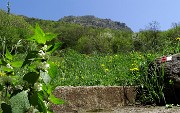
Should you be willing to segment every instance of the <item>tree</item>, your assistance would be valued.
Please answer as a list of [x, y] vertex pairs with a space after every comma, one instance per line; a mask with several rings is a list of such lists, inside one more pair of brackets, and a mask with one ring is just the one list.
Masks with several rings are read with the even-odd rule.
[[145, 49], [145, 51], [152, 51], [156, 52], [156, 51], [160, 50], [162, 45], [161, 46], [162, 42], [161, 44], [160, 33], [162, 32], [158, 29], [160, 29], [160, 26], [158, 22], [156, 21], [152, 21], [154, 22], [149, 23], [149, 27], [148, 25], [145, 30], [141, 30], [139, 33], [140, 39], [143, 43], [143, 45]]

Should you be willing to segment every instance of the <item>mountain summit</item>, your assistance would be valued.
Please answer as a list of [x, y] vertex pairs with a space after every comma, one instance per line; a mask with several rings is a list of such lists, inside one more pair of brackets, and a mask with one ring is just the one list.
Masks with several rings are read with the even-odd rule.
[[125, 23], [117, 22], [118, 21], [113, 21], [110, 19], [104, 19], [98, 18], [92, 15], [88, 15], [84, 16], [65, 16], [65, 17], [58, 20], [60, 22], [65, 22], [79, 24], [85, 26], [90, 26], [102, 28], [118, 29], [121, 30], [128, 30], [132, 31]]

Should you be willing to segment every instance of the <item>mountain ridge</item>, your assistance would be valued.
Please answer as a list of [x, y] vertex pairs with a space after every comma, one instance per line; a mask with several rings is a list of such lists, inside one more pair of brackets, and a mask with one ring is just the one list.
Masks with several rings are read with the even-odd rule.
[[57, 21], [60, 22], [65, 22], [79, 24], [85, 26], [90, 26], [102, 28], [118, 29], [119, 30], [128, 30], [132, 31], [130, 27], [128, 27], [125, 23], [117, 22], [119, 21], [114, 21], [110, 19], [104, 19], [96, 17], [93, 15], [78, 16], [74, 16], [70, 15], [72, 16], [65, 16]]

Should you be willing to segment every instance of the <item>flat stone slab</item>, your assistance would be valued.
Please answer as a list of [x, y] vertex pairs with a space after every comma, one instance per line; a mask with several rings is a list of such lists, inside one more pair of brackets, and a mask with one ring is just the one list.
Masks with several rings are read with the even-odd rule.
[[[122, 106], [124, 107], [119, 107], [112, 110], [102, 110], [95, 112], [83, 111], [79, 111], [76, 113], [180, 113], [180, 107], [176, 107], [176, 106], [172, 108], [167, 108], [164, 106]], [[70, 112], [73, 113], [75, 112]]]
[[52, 105], [53, 112], [56, 113], [61, 113], [72, 112], [76, 113], [78, 111], [84, 111], [95, 112], [99, 110], [110, 110], [115, 108], [124, 106], [128, 105], [133, 104], [135, 103], [136, 91], [135, 92], [136, 88], [135, 86], [129, 87], [131, 86], [84, 86], [72, 87], [67, 86], [63, 87], [57, 87], [54, 91], [54, 95], [59, 98], [64, 100], [65, 102], [65, 104], [61, 105]]

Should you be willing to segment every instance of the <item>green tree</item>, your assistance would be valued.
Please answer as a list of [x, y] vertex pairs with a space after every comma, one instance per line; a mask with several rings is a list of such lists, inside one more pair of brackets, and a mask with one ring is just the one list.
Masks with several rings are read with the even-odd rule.
[[[2, 50], [4, 46], [6, 46], [11, 50], [11, 52], [15, 50], [17, 48], [12, 45], [17, 45], [17, 44], [21, 39], [21, 44], [27, 45], [27, 41], [23, 40], [25, 39], [31, 35], [33, 30], [33, 29], [22, 17], [13, 15], [11, 14], [7, 14], [5, 11], [1, 10], [0, 11], [0, 38], [1, 38], [0, 42], [3, 46], [0, 46], [0, 50], [2, 51], [4, 50]], [[21, 47], [21, 51], [24, 51], [26, 48], [22, 46]], [[3, 53], [1, 52], [0, 52], [1, 54]]]

